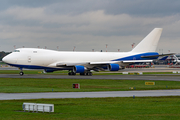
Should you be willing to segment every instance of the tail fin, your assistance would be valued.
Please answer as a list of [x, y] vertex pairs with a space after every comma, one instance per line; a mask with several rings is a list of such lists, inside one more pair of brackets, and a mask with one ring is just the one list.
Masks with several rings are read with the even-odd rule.
[[162, 28], [154, 28], [140, 43], [130, 52], [155, 52], [158, 44], [158, 42], [160, 38], [162, 32]]

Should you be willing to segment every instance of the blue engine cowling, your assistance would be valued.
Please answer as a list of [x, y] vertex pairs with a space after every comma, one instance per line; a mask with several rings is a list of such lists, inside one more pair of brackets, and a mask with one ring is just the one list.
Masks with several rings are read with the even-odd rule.
[[80, 65], [76, 65], [75, 67], [74, 65], [73, 72], [78, 73], [84, 73], [86, 69], [85, 67]]
[[44, 69], [44, 72], [48, 73], [56, 71], [55, 69]]
[[119, 64], [109, 64], [108, 67], [109, 70], [112, 71], [118, 71], [120, 68]]

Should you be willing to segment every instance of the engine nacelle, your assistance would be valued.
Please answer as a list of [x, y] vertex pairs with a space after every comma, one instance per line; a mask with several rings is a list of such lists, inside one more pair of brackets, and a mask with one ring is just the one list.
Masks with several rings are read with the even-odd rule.
[[76, 65], [75, 67], [74, 65], [73, 72], [76, 73], [84, 73], [86, 69], [85, 67], [80, 65]]
[[118, 64], [109, 64], [108, 66], [108, 70], [111, 71], [118, 71], [120, 69], [120, 65]]
[[44, 69], [44, 73], [48, 73], [56, 71], [55, 69]]

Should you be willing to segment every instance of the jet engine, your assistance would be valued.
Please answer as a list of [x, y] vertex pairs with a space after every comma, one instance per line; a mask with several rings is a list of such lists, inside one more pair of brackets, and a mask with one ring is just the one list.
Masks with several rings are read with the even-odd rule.
[[118, 71], [120, 69], [120, 65], [118, 64], [109, 64], [108, 66], [108, 70], [111, 71]]
[[85, 67], [80, 65], [77, 65], [73, 67], [73, 72], [76, 73], [84, 73], [86, 69]]
[[44, 69], [44, 73], [48, 73], [56, 71], [55, 69]]

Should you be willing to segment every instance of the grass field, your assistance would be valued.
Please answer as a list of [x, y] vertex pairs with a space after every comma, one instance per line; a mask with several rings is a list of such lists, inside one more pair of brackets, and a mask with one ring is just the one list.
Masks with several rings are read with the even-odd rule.
[[[168, 97], [136, 97], [134, 100], [132, 97], [126, 98], [89, 98], [67, 99], [48, 99], [26, 100], [0, 100], [0, 120], [30, 120], [34, 119], [43, 120], [72, 120], [128, 120], [126, 119], [141, 120], [147, 119], [154, 120], [175, 120], [179, 119], [180, 115], [179, 109], [180, 103], [180, 97], [174, 97], [170, 96]], [[135, 88], [135, 90], [148, 90], [171, 89], [180, 89], [180, 82], [176, 81], [169, 81], [131, 80], [101, 80], [79, 79], [47, 79], [9, 78], [0, 78], [0, 93], [16, 93], [39, 92], [52, 92], [52, 88], [54, 92], [74, 92], [97, 91], [121, 91], [132, 90], [129, 88]], [[23, 102], [38, 103], [45, 103], [54, 104], [55, 108], [55, 113], [41, 113], [23, 112], [22, 107]], [[12, 71], [6, 70], [8, 71], [0, 71], [0, 74], [18, 74], [19, 72], [18, 70]], [[81, 87], [80, 89], [73, 89], [72, 86], [73, 83], [79, 83]], [[26, 74], [43, 74], [36, 71], [25, 71]], [[146, 86], [144, 82], [155, 82], [155, 85], [150, 86]], [[53, 74], [67, 74], [67, 72], [61, 71], [60, 72], [56, 72]], [[103, 73], [103, 75], [108, 75], [114, 73]], [[168, 72], [164, 74], [169, 74]]]
[[[18, 100], [0, 101], [0, 119], [3, 120], [13, 120], [20, 119], [24, 120], [24, 119], [28, 120], [35, 119], [41, 120], [45, 120], [49, 119], [54, 120], [64, 119], [69, 120], [105, 120], [130, 120], [128, 119], [137, 120], [178, 120], [180, 116], [179, 108], [180, 104], [179, 97], [140, 97], [135, 99], [131, 98], [92, 98], [70, 99], [49, 99], [27, 100]], [[23, 102], [40, 103], [45, 103], [54, 104], [55, 108], [55, 112], [53, 113], [41, 113], [23, 112], [22, 106]]]
[[[170, 89], [180, 89], [180, 82], [176, 81], [150, 81], [150, 82], [155, 82], [155, 85], [145, 85], [145, 82], [149, 82], [149, 81], [149, 80], [142, 81], [144, 80], [113, 80], [85, 79], [51, 79], [49, 78], [45, 79], [25, 78], [0, 78], [0, 93], [17, 93], [36, 92], [52, 92], [52, 88], [53, 90], [53, 92], [81, 92], [100, 91], [123, 91], [132, 90], [129, 88], [133, 88], [133, 90], [151, 90]], [[73, 83], [79, 83], [80, 85], [80, 89], [73, 89], [72, 86]]]

